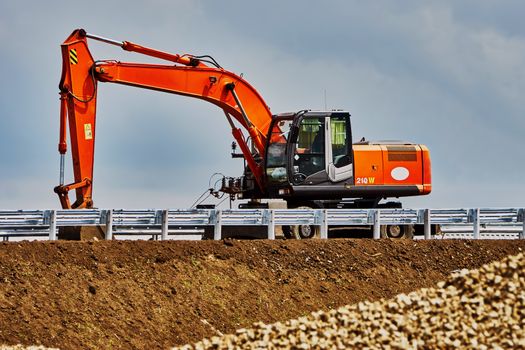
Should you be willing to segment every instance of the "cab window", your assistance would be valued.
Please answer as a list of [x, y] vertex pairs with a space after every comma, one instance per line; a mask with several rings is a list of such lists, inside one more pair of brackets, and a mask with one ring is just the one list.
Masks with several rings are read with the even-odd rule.
[[276, 122], [273, 127], [270, 136], [270, 140], [267, 152], [267, 161], [266, 172], [269, 182], [278, 182], [278, 183], [287, 181], [286, 164], [286, 147], [291, 125], [292, 124], [291, 120], [281, 120], [283, 121]]
[[333, 165], [338, 168], [347, 165], [351, 163], [351, 159], [349, 155], [350, 145], [350, 138], [348, 134], [348, 125], [349, 121], [347, 117], [343, 116], [333, 116], [330, 118], [331, 134], [332, 158]]
[[304, 118], [299, 125], [298, 137], [294, 152], [293, 170], [294, 174], [300, 174], [303, 176], [297, 177], [294, 176], [294, 179], [300, 179], [304, 180], [306, 177], [318, 172], [325, 170], [325, 118]]

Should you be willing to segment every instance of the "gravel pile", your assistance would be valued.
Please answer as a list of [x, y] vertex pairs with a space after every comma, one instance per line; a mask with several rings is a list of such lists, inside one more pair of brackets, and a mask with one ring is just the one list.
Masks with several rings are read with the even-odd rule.
[[401, 294], [392, 299], [373, 302], [363, 302], [327, 312], [316, 312], [307, 317], [268, 325], [261, 323], [254, 324], [252, 329], [239, 329], [235, 334], [203, 340], [193, 345], [186, 345], [176, 349], [232, 349], [236, 348], [255, 349], [280, 348], [311, 349], [379, 348], [402, 349], [435, 348], [493, 349], [525, 349], [525, 255], [521, 253], [475, 270], [463, 270], [453, 273], [447, 281], [438, 283], [437, 288], [428, 288], [407, 294]]

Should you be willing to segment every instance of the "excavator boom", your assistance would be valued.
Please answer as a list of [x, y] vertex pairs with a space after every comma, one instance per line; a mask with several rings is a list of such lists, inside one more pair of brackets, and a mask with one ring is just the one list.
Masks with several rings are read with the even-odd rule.
[[[258, 92], [243, 78], [222, 68], [212, 58], [209, 66], [200, 58], [189, 55], [172, 54], [149, 48], [126, 41], [121, 42], [86, 33], [83, 29], [74, 31], [61, 46], [63, 63], [62, 76], [59, 84], [61, 105], [59, 152], [61, 157], [60, 185], [55, 188], [63, 208], [89, 208], [93, 206], [92, 191], [94, 152], [96, 123], [97, 84], [101, 82], [116, 83], [198, 98], [216, 105], [223, 110], [232, 128], [232, 134], [238, 143], [259, 187], [262, 186], [263, 171], [260, 161], [265, 155], [266, 136], [272, 117], [270, 110]], [[86, 42], [88, 38], [119, 46], [126, 50], [172, 62], [177, 65], [126, 63], [116, 61], [94, 61]], [[74, 182], [64, 186], [63, 179], [64, 155], [67, 150], [66, 133], [68, 121], [70, 134], [74, 173]], [[232, 117], [247, 131], [256, 152], [254, 156], [241, 130], [232, 121]], [[77, 201], [71, 204], [68, 195], [68, 191], [75, 189]]]

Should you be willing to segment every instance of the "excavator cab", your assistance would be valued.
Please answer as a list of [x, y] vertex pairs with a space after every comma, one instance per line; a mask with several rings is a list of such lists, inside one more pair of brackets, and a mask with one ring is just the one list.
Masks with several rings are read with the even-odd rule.
[[295, 114], [285, 114], [274, 116], [268, 138], [266, 165], [266, 179], [270, 195], [278, 197], [285, 197], [293, 192], [304, 192], [317, 193], [316, 197], [325, 197], [330, 190], [330, 184], [344, 182], [353, 184], [352, 146], [351, 139], [350, 116], [348, 112], [333, 111], [327, 112], [302, 111]]
[[350, 113], [342, 111], [303, 111], [293, 114], [281, 114], [273, 117], [268, 136], [265, 170], [267, 194], [270, 198], [282, 198], [293, 204], [316, 201], [333, 202], [346, 198], [360, 199], [372, 206], [377, 205], [381, 199], [426, 194], [430, 192], [430, 161], [428, 149], [424, 146], [402, 141], [363, 141], [353, 144], [351, 130]]

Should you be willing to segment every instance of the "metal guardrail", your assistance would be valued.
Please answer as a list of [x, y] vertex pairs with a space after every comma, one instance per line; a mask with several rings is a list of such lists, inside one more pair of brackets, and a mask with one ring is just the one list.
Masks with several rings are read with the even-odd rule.
[[[7, 241], [12, 237], [34, 238], [43, 237], [53, 240], [57, 239], [57, 228], [69, 226], [105, 226], [106, 239], [111, 239], [116, 235], [146, 235], [157, 236], [164, 240], [170, 236], [201, 233], [205, 227], [213, 227], [215, 239], [221, 239], [223, 226], [267, 226], [268, 239], [275, 239], [275, 226], [284, 225], [315, 225], [320, 227], [321, 238], [328, 238], [328, 226], [360, 226], [365, 225], [373, 227], [373, 238], [380, 239], [380, 225], [422, 225], [424, 234], [421, 238], [427, 239], [438, 238], [468, 238], [525, 239], [525, 208], [475, 208], [473, 209], [256, 209], [220, 210], [216, 209], [166, 210], [149, 209], [145, 210], [109, 209], [75, 210], [0, 210], [0, 237]], [[442, 233], [431, 235], [431, 224], [442, 226]]]

